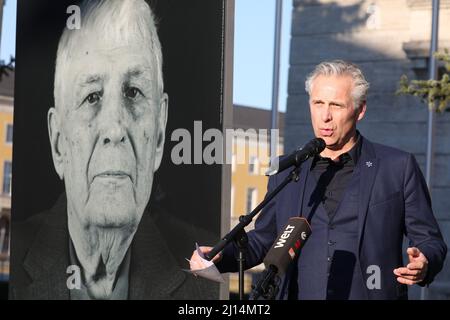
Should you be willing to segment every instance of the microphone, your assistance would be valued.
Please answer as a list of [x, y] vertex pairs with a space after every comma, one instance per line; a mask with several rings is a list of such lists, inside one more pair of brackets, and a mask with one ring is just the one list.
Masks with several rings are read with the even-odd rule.
[[291, 217], [283, 230], [283, 231], [276, 240], [264, 259], [264, 263], [267, 269], [262, 276], [257, 285], [253, 287], [252, 298], [255, 300], [262, 296], [267, 299], [274, 299], [278, 289], [276, 284], [274, 283], [276, 276], [285, 274], [291, 262], [295, 260], [305, 243], [311, 234], [311, 227], [305, 218], [297, 217]]
[[281, 235], [276, 240], [266, 256], [264, 262], [266, 268], [272, 266], [276, 267], [277, 271], [280, 275], [284, 274], [292, 261], [296, 258], [301, 248], [305, 243], [311, 234], [311, 227], [305, 218], [297, 217], [290, 218]]
[[305, 161], [311, 157], [321, 153], [325, 149], [326, 145], [325, 141], [320, 138], [315, 138], [302, 147], [298, 149], [294, 152], [280, 161], [278, 161], [278, 158], [272, 163], [270, 169], [266, 172], [266, 176], [272, 176], [278, 174], [287, 169], [293, 166], [298, 167], [301, 163]]

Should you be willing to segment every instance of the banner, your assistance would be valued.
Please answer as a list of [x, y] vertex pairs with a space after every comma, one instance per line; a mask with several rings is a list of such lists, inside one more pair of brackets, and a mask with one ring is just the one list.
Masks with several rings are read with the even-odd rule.
[[[213, 245], [220, 239], [222, 200], [222, 165], [207, 164], [198, 153], [205, 145], [201, 131], [199, 137], [196, 124], [201, 123], [203, 130], [213, 129], [224, 131], [224, 114], [231, 109], [224, 105], [224, 51], [225, 9], [224, 0], [168, 0], [154, 1], [134, 0], [98, 0], [88, 1], [18, 0], [18, 11], [14, 135], [10, 299], [219, 299], [219, 285], [205, 280], [198, 279], [182, 270], [189, 269], [188, 261], [197, 243]], [[188, 133], [189, 139], [180, 140], [179, 132]], [[185, 161], [190, 152], [192, 161]]]

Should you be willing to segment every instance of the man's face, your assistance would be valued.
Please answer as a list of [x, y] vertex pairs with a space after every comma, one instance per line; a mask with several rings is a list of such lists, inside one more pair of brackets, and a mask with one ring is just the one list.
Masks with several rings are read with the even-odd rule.
[[167, 117], [167, 96], [159, 93], [157, 89], [156, 65], [148, 46], [143, 45], [144, 41], [136, 41], [125, 46], [117, 43], [109, 43], [97, 38], [93, 34], [82, 41], [77, 51], [72, 53], [73, 57], [67, 66], [63, 94], [63, 104], [49, 112], [50, 134], [55, 165], [59, 175], [64, 178], [68, 202], [68, 211], [85, 227], [94, 226], [98, 227], [129, 228], [133, 230], [138, 225], [152, 190], [153, 174], [160, 166], [164, 142], [164, 134]]
[[365, 104], [355, 111], [352, 94], [353, 85], [351, 77], [347, 76], [318, 76], [313, 82], [310, 98], [310, 109], [313, 129], [316, 137], [324, 139], [328, 149], [335, 150], [340, 150], [356, 132], [356, 123], [363, 118], [366, 109]]

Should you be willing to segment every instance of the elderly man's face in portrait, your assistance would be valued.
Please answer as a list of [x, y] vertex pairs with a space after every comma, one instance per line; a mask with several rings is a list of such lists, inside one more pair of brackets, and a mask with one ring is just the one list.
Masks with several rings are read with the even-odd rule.
[[71, 52], [71, 59], [64, 71], [62, 89], [63, 105], [58, 105], [49, 112], [49, 127], [55, 166], [58, 173], [65, 181], [69, 215], [74, 214], [83, 227], [90, 227], [135, 229], [149, 200], [152, 188], [153, 175], [160, 165], [163, 149], [167, 116], [167, 96], [158, 90], [157, 64], [147, 39], [135, 39], [125, 44], [118, 40], [98, 38], [95, 32], [91, 32], [78, 43], [75, 52]]

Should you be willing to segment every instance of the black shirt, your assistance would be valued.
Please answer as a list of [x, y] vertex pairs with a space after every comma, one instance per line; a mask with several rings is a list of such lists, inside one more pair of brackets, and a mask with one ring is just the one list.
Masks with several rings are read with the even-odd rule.
[[359, 158], [361, 154], [361, 150], [362, 140], [359, 134], [355, 146], [350, 151], [339, 156], [338, 161], [334, 161], [329, 158], [325, 158], [318, 155], [314, 158], [311, 169], [315, 176], [318, 182], [316, 190], [325, 209], [331, 220], [334, 215], [340, 202], [342, 199], [349, 181], [357, 164]]

